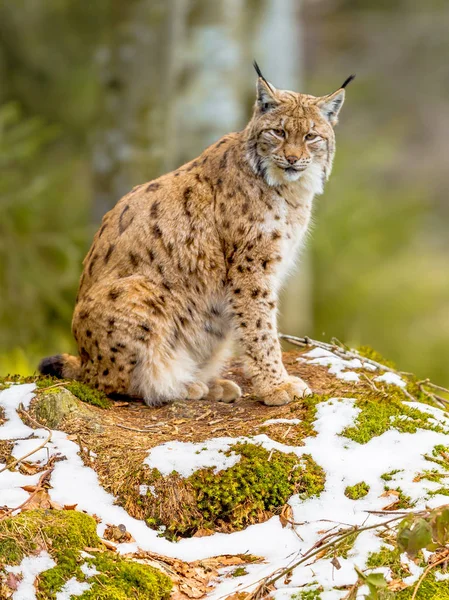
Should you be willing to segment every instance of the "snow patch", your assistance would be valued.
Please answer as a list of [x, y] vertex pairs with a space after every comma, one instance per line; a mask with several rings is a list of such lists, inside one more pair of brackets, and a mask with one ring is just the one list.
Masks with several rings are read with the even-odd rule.
[[73, 577], [67, 581], [62, 588], [56, 595], [56, 600], [70, 600], [74, 596], [80, 596], [86, 591], [91, 588], [91, 584], [87, 582], [79, 582]]
[[43, 572], [56, 566], [56, 564], [53, 559], [49, 556], [47, 552], [43, 551], [38, 556], [24, 557], [19, 566], [6, 566], [5, 570], [16, 575], [21, 575], [22, 577], [17, 589], [12, 596], [13, 600], [35, 600], [36, 596], [34, 584], [37, 576]]
[[[300, 458], [309, 453], [326, 474], [325, 488], [320, 496], [304, 500], [297, 494], [288, 501], [293, 511], [293, 520], [301, 524], [293, 531], [290, 526], [283, 528], [277, 515], [267, 521], [230, 534], [218, 533], [208, 537], [184, 539], [176, 543], [161, 538], [142, 521], [131, 517], [123, 508], [114, 504], [114, 497], [103, 489], [94, 470], [84, 465], [79, 455], [79, 447], [62, 432], [54, 430], [49, 452], [63, 455], [66, 460], [56, 462], [51, 478], [50, 498], [61, 504], [78, 504], [78, 510], [97, 515], [102, 520], [97, 530], [101, 536], [106, 523], [122, 523], [137, 542], [117, 545], [120, 553], [132, 552], [139, 548], [188, 561], [226, 554], [251, 553], [265, 558], [265, 563], [248, 565], [248, 574], [237, 579], [224, 577], [210, 593], [210, 600], [231, 594], [244, 586], [254, 586], [258, 580], [295, 561], [321, 538], [324, 530], [334, 530], [349, 525], [378, 524], [385, 519], [379, 515], [368, 515], [367, 510], [382, 509], [389, 501], [382, 495], [384, 482], [379, 478], [383, 474], [400, 468], [393, 482], [416, 502], [415, 509], [438, 506], [448, 500], [438, 494], [428, 499], [428, 491], [437, 489], [439, 484], [425, 480], [413, 481], [417, 473], [430, 467], [424, 457], [438, 444], [447, 444], [447, 434], [422, 429], [411, 435], [392, 429], [362, 445], [339, 435], [347, 426], [351, 426], [359, 413], [354, 398], [334, 399], [318, 403], [314, 427], [318, 435], [304, 439], [304, 446], [291, 446], [271, 440], [267, 435], [257, 435], [252, 438], [218, 438], [197, 444], [177, 442], [166, 443], [151, 450], [145, 462], [167, 475], [174, 469], [186, 477], [199, 468], [212, 467], [219, 470], [229, 468], [241, 460], [237, 454], [223, 455], [238, 441], [248, 441], [261, 444], [264, 448], [294, 453]], [[340, 559], [341, 569], [337, 571], [326, 558], [294, 568], [288, 587], [280, 580], [275, 596], [278, 600], [286, 598], [315, 581], [324, 588], [321, 598], [332, 600], [345, 596], [334, 587], [351, 585], [358, 579], [353, 566], [363, 567], [369, 554], [380, 549], [382, 542], [372, 530], [360, 534], [346, 559]], [[33, 435], [37, 446], [48, 434], [43, 430], [32, 430], [22, 423], [16, 412], [21, 403], [29, 404], [34, 386], [22, 385], [0, 392], [0, 404], [4, 407], [7, 420], [0, 428], [0, 439], [19, 440]], [[18, 505], [24, 499], [17, 488], [25, 483], [36, 482], [38, 476], [28, 477], [6, 471], [0, 475], [0, 504], [7, 489], [3, 481], [5, 477]], [[344, 495], [345, 487], [364, 481], [371, 487], [366, 497], [354, 501]], [[428, 412], [436, 422], [447, 422], [447, 418], [441, 410], [422, 404], [410, 402], [406, 404]], [[36, 565], [24, 563], [22, 570], [30, 582], [35, 580]], [[43, 570], [55, 564], [47, 554]], [[24, 600], [25, 596], [14, 596], [14, 600]], [[81, 583], [74, 580], [69, 584], [75, 586]], [[415, 569], [411, 577], [420, 576]], [[27, 600], [35, 597], [29, 594]]]
[[299, 361], [304, 361], [310, 364], [329, 367], [329, 372], [338, 378], [347, 381], [356, 383], [360, 381], [359, 374], [349, 369], [363, 369], [371, 371], [377, 370], [375, 366], [358, 358], [344, 359], [325, 349], [318, 348], [314, 348], [297, 359]]
[[383, 374], [375, 378], [374, 381], [387, 383], [388, 384], [395, 385], [405, 389], [406, 383], [398, 374], [388, 371]]
[[188, 477], [199, 469], [210, 467], [214, 467], [215, 473], [233, 466], [240, 461], [240, 456], [232, 452], [226, 455], [232, 445], [239, 441], [234, 438], [218, 438], [198, 443], [174, 441], [163, 444], [154, 448], [150, 451], [148, 456], [144, 461], [150, 468], [154, 468], [160, 471], [162, 475], [168, 475], [174, 471], [178, 473], [183, 477]]

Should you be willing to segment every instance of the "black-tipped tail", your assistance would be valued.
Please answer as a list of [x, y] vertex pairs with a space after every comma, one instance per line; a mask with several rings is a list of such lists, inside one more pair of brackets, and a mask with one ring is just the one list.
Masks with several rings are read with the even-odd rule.
[[60, 354], [42, 359], [38, 367], [39, 372], [43, 375], [48, 375], [59, 378], [79, 379], [80, 373], [80, 358], [66, 354]]

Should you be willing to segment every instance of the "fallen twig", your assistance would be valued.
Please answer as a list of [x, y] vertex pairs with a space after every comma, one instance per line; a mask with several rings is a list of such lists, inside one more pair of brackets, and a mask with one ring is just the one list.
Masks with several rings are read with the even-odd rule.
[[0, 522], [7, 518], [12, 514], [22, 509], [41, 491], [46, 480], [54, 469], [54, 465], [52, 467], [44, 472], [39, 479], [38, 483], [34, 491], [30, 495], [20, 506], [10, 509], [1, 516], [0, 517]]
[[344, 349], [342, 346], [314, 340], [306, 336], [302, 338], [284, 334], [279, 334], [279, 337], [295, 345], [302, 347], [316, 346], [316, 347], [324, 349], [346, 359], [358, 359], [375, 367], [389, 372], [396, 373], [400, 372], [383, 364], [361, 355], [357, 352]]
[[120, 428], [125, 429], [131, 431], [142, 433], [145, 433], [148, 434], [153, 432], [149, 429], [140, 429], [127, 426], [117, 423], [114, 424], [114, 425]]
[[411, 600], [415, 600], [417, 594], [420, 586], [422, 582], [427, 575], [433, 567], [434, 567], [445, 562], [448, 562], [448, 556], [446, 556], [441, 559], [430, 565], [425, 569], [418, 581], [415, 587], [412, 595]]
[[3, 468], [0, 469], [0, 475], [3, 471], [11, 469], [15, 467], [20, 463], [46, 446], [48, 442], [50, 442], [52, 438], [52, 431], [48, 427], [41, 424], [36, 421], [28, 412], [21, 408], [20, 412], [24, 414], [36, 427], [44, 429], [48, 432], [48, 436], [41, 444], [31, 451], [10, 463], [6, 464]]
[[390, 523], [397, 521], [403, 518], [402, 514], [394, 517], [382, 523], [361, 527], [355, 526], [336, 534], [328, 534], [322, 539], [327, 539], [332, 535], [338, 535], [337, 539], [331, 541], [326, 544], [322, 545], [322, 540], [318, 540], [301, 558], [293, 564], [283, 569], [277, 570], [269, 576], [263, 579], [258, 587], [252, 592], [248, 594], [247, 600], [257, 600], [263, 597], [263, 590], [269, 589], [279, 579], [287, 575], [297, 567], [310, 559], [319, 553], [332, 547], [337, 548], [346, 538], [355, 533], [359, 534], [365, 531], [387, 526]]

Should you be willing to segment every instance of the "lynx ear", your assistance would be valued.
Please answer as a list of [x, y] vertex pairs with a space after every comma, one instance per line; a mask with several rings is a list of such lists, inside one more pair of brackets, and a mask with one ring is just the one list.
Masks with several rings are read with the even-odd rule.
[[280, 103], [276, 97], [276, 90], [264, 77], [261, 72], [259, 67], [255, 60], [253, 64], [258, 75], [257, 88], [257, 96], [256, 105], [262, 112], [266, 112], [277, 106]]
[[324, 117], [329, 121], [332, 126], [336, 125], [338, 121], [338, 115], [342, 106], [344, 102], [345, 97], [345, 93], [344, 89], [340, 89], [333, 93], [333, 94], [320, 98], [316, 103]]
[[345, 88], [356, 76], [352, 75], [347, 78], [340, 88], [335, 92], [329, 95], [322, 97], [317, 100], [316, 104], [320, 109], [324, 117], [329, 121], [332, 126], [336, 125], [338, 121], [338, 117], [340, 110], [343, 105], [345, 97]]

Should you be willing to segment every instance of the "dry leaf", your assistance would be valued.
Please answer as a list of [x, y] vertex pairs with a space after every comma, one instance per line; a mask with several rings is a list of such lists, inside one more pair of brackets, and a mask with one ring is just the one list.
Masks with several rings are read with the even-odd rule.
[[21, 486], [21, 490], [22, 489], [30, 493], [34, 492], [36, 490], [37, 486], [38, 485], [24, 485], [26, 486]]
[[338, 570], [341, 569], [341, 565], [337, 557], [335, 557], [331, 560], [331, 564]]
[[10, 572], [6, 577], [6, 584], [11, 590], [16, 591], [22, 578], [23, 577], [13, 574], [15, 573]]
[[391, 495], [398, 497], [399, 497], [400, 494], [401, 493], [396, 490], [387, 490], [383, 492], [379, 497], [387, 497]]
[[192, 581], [187, 581], [179, 584], [179, 590], [185, 594], [190, 598], [201, 598], [206, 594], [206, 590], [205, 586], [198, 587], [198, 585], [194, 585]]
[[117, 549], [117, 545], [114, 543], [108, 540], [101, 538], [100, 538], [102, 542], [105, 546], [106, 548], [115, 552]]
[[293, 522], [293, 511], [290, 505], [286, 503], [283, 507], [279, 516], [279, 519], [283, 528], [287, 526], [292, 520]]
[[47, 509], [51, 508], [51, 504], [49, 496], [47, 490], [43, 489], [35, 494], [26, 504], [23, 508], [23, 510], [43, 509]]
[[194, 537], [204, 537], [212, 535], [215, 533], [213, 530], [204, 528], [202, 529], [198, 529], [193, 536]]
[[69, 511], [70, 510], [75, 510], [77, 506], [77, 502], [76, 504], [69, 505], [67, 504], [63, 505], [63, 510]]
[[388, 583], [387, 585], [387, 589], [393, 592], [398, 592], [408, 587], [402, 580], [398, 579], [397, 580], [393, 580]]

